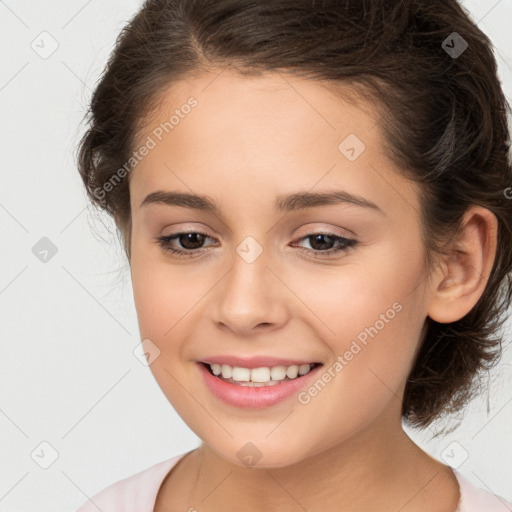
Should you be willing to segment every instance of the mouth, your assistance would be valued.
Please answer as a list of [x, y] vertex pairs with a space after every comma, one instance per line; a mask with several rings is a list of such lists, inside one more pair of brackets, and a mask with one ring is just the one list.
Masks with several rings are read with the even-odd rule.
[[233, 367], [229, 365], [202, 361], [196, 361], [203, 382], [211, 394], [225, 404], [234, 407], [249, 410], [267, 408], [297, 397], [300, 392], [318, 378], [323, 363], [303, 363], [299, 365], [278, 365], [270, 367], [255, 366], [251, 368], [243, 367]]
[[232, 366], [227, 364], [199, 362], [206, 370], [211, 375], [223, 381], [240, 386], [251, 387], [261, 387], [278, 385], [285, 382], [299, 379], [307, 375], [318, 367], [324, 364], [317, 362], [297, 364], [268, 366], [263, 366], [251, 368], [246, 367]]

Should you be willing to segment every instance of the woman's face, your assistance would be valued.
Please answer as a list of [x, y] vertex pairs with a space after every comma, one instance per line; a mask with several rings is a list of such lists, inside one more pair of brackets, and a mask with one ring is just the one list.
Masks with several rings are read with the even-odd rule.
[[[417, 188], [398, 174], [384, 152], [378, 118], [370, 104], [342, 102], [318, 83], [272, 74], [247, 79], [227, 70], [181, 81], [166, 92], [162, 104], [141, 133], [136, 148], [139, 161], [130, 175], [132, 222], [131, 247], [131, 272], [140, 332], [153, 374], [162, 390], [179, 415], [202, 440], [225, 459], [241, 465], [251, 453], [255, 466], [286, 466], [368, 433], [386, 436], [400, 428], [402, 395], [428, 311], [428, 292], [425, 281]], [[225, 402], [207, 387], [200, 362], [223, 356], [280, 358], [286, 361], [323, 363], [312, 375], [301, 377], [300, 386], [276, 403], [254, 402], [253, 406]], [[201, 208], [199, 199], [176, 205], [171, 193], [207, 196], [217, 210]], [[241, 393], [255, 393], [260, 398], [266, 389], [226, 383], [238, 398]], [[204, 233], [167, 239], [167, 247], [189, 252], [180, 257], [159, 244], [159, 239], [180, 233]], [[304, 200], [306, 194], [330, 194], [337, 192], [339, 200]], [[328, 254], [346, 243], [343, 239], [354, 240], [356, 245]], [[359, 204], [346, 200], [349, 194], [361, 199]], [[292, 201], [285, 198], [303, 193]]]

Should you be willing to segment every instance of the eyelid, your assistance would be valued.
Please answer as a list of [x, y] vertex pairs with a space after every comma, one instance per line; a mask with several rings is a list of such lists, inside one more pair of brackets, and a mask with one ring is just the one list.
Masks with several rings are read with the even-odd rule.
[[321, 223], [311, 223], [301, 227], [294, 236], [302, 237], [312, 233], [322, 232], [323, 233], [330, 233], [334, 235], [346, 238], [357, 238], [356, 233], [345, 228], [335, 227], [331, 226], [327, 226]]

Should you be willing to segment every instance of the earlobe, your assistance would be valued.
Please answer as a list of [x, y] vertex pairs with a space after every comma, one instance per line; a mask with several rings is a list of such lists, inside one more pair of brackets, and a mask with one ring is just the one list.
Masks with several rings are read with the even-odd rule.
[[460, 234], [452, 244], [450, 254], [443, 259], [443, 270], [439, 270], [431, 282], [431, 297], [428, 310], [428, 316], [433, 320], [440, 323], [450, 323], [461, 319], [474, 307], [484, 292], [496, 255], [498, 222], [494, 214], [487, 209], [479, 206], [472, 206], [464, 215]]

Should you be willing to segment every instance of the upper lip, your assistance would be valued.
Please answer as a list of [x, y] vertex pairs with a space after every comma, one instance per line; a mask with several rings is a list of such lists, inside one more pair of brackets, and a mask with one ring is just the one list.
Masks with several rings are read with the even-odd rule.
[[198, 361], [203, 363], [212, 364], [216, 363], [221, 365], [226, 364], [235, 367], [251, 368], [250, 369], [262, 367], [272, 367], [281, 365], [286, 366], [308, 364], [312, 364], [317, 361], [311, 360], [300, 360], [285, 358], [280, 358], [268, 356], [256, 356], [248, 358], [241, 357], [230, 355], [223, 356], [214, 356], [205, 358]]

